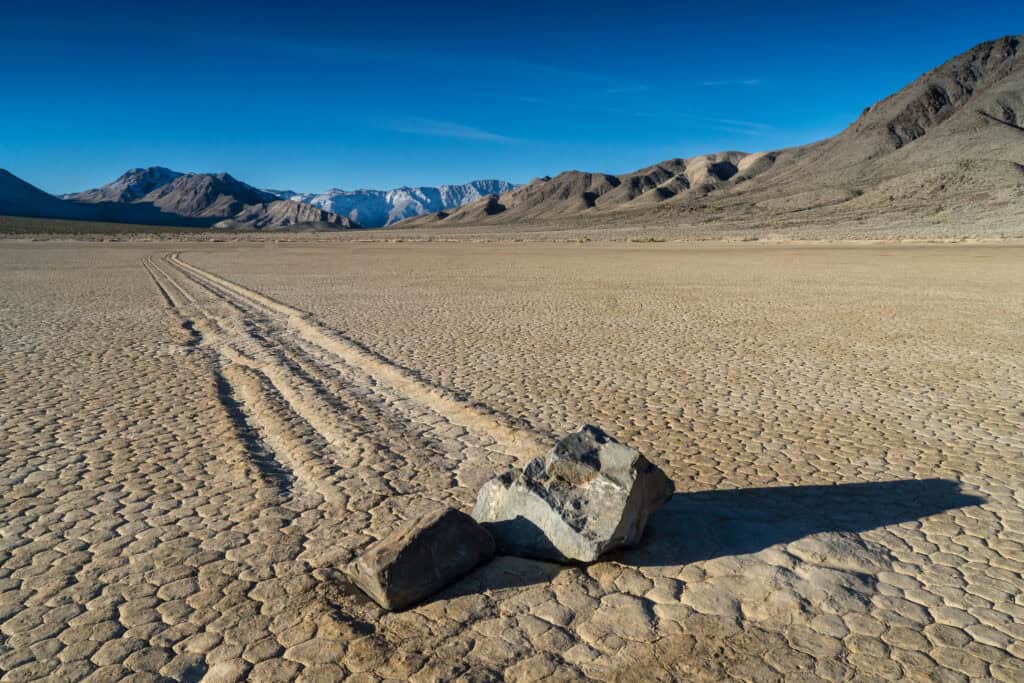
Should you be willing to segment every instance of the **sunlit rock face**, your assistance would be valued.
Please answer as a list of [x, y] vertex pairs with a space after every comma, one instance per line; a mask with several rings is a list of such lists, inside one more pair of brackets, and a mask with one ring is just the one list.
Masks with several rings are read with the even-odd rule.
[[673, 484], [664, 473], [635, 450], [617, 442], [597, 427], [587, 425], [563, 438], [544, 456], [531, 461], [522, 471], [510, 471], [491, 480], [482, 487], [472, 514], [474, 518], [493, 534], [501, 553], [562, 562], [592, 562], [608, 550], [637, 543], [651, 514], [673, 494]]

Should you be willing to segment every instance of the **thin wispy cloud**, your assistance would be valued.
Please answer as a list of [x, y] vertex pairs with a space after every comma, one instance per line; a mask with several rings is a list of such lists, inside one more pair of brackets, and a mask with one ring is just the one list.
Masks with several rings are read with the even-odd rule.
[[762, 79], [728, 79], [726, 80], [709, 80], [703, 82], [703, 86], [708, 87], [737, 86], [756, 86], [762, 83]]
[[764, 123], [751, 121], [717, 118], [704, 119], [709, 122], [714, 130], [730, 133], [747, 137], [763, 136], [776, 130], [774, 127]]
[[516, 138], [454, 122], [415, 117], [405, 118], [405, 119], [383, 122], [380, 127], [396, 132], [416, 135], [467, 140], [498, 142], [517, 142]]
[[722, 124], [736, 128], [748, 129], [758, 131], [763, 131], [774, 130], [771, 125], [764, 123], [751, 121], [721, 118], [707, 119], [718, 124]]
[[632, 86], [610, 87], [605, 90], [605, 93], [610, 95], [627, 94], [634, 94], [648, 91], [649, 87], [646, 85], [634, 85]]
[[754, 137], [759, 135], [760, 131], [750, 129], [728, 126], [723, 126], [715, 125], [711, 128], [716, 131], [723, 132], [745, 137]]

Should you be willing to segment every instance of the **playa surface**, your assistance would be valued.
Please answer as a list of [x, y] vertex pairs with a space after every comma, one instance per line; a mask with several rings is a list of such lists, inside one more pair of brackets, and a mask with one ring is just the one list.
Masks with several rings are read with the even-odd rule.
[[[1024, 246], [972, 245], [296, 243], [99, 243], [6, 241], [0, 245], [0, 679], [179, 680], [569, 680], [1024, 680]], [[666, 469], [678, 492], [652, 520], [643, 544], [582, 568], [500, 557], [417, 608], [387, 614], [354, 590], [337, 570], [355, 554], [414, 515], [446, 503], [468, 510], [480, 484], [585, 422], [595, 423]]]

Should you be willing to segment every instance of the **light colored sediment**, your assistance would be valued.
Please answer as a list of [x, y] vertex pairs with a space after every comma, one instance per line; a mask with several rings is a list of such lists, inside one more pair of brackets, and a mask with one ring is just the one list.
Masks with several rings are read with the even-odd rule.
[[[1020, 680], [1024, 672], [1024, 514], [1022, 510], [1024, 249], [1017, 246], [879, 246], [467, 245], [463, 244], [181, 245], [175, 259], [164, 245], [4, 244], [0, 260], [0, 680], [211, 675], [211, 679], [491, 679], [802, 679]], [[412, 515], [442, 503], [468, 509], [480, 484], [550, 436], [593, 421], [665, 468], [679, 492], [651, 522], [645, 545], [582, 569], [502, 557], [408, 613], [387, 614], [351, 590], [334, 569]], [[530, 443], [509, 438], [515, 426], [530, 426]]]

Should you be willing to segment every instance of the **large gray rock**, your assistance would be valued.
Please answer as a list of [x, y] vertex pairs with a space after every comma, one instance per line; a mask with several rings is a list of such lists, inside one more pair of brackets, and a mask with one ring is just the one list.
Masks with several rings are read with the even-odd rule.
[[480, 491], [471, 515], [492, 534], [501, 553], [561, 562], [591, 562], [610, 549], [638, 543], [650, 515], [672, 495], [674, 487], [670, 479], [637, 451], [617, 442], [597, 427], [585, 425], [578, 432], [565, 436], [547, 454], [532, 461], [521, 471], [510, 471], [487, 482]]
[[480, 564], [492, 558], [495, 552], [495, 543], [491, 536], [469, 516], [453, 508], [444, 508], [420, 518], [375, 543], [346, 567], [345, 572], [353, 582], [383, 608], [391, 610], [404, 609], [430, 596], [468, 573]]

